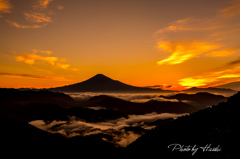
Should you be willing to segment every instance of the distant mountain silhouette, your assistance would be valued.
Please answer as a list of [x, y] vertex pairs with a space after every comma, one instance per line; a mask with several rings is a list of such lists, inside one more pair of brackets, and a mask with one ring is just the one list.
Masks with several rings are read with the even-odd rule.
[[214, 94], [223, 94], [227, 96], [230, 96], [236, 93], [237, 93], [237, 91], [230, 89], [222, 88], [218, 88], [212, 87], [204, 88], [192, 87], [192, 88], [185, 90], [182, 92], [191, 93], [206, 92]]
[[143, 103], [136, 103], [109, 96], [105, 95], [98, 95], [100, 96], [95, 96], [89, 99], [84, 101], [80, 101], [79, 106], [85, 107], [100, 106], [109, 109], [115, 110], [125, 114], [143, 114], [155, 112], [160, 113], [190, 113], [196, 111], [195, 107], [186, 103], [180, 102], [171, 102], [151, 100], [147, 102]]
[[[186, 103], [178, 102], [167, 102], [151, 100], [147, 102], [143, 103], [136, 103], [105, 95], [95, 96], [88, 99], [79, 101], [75, 101], [70, 97], [62, 93], [47, 91], [48, 90], [38, 91], [27, 90], [7, 89], [0, 89], [0, 113], [17, 120], [27, 122], [34, 120], [44, 120], [48, 121], [57, 120], [68, 120], [68, 116], [75, 116], [90, 122], [98, 122], [123, 117], [127, 118], [125, 114], [143, 114], [155, 112], [160, 113], [190, 113], [196, 111], [196, 108]], [[94, 110], [87, 107], [100, 107], [99, 106], [106, 109]]]
[[222, 88], [235, 90], [240, 91], [240, 81], [236, 82], [233, 82], [226, 84], [215, 87], [216, 88]]
[[211, 106], [217, 104], [221, 102], [225, 102], [227, 99], [227, 98], [221, 95], [217, 95], [205, 92], [199, 92], [195, 94], [191, 94], [181, 93], [175, 95], [169, 96], [165, 96], [161, 95], [160, 97], [162, 97], [166, 99], [176, 99], [180, 101], [181, 102], [185, 100], [187, 103], [193, 105], [197, 107], [197, 109], [202, 109], [208, 107], [206, 106]]
[[63, 93], [56, 92], [52, 92], [47, 90], [20, 90], [16, 89], [0, 88], [0, 103], [3, 102], [8, 105], [12, 103], [14, 104], [18, 104], [23, 105], [31, 103], [39, 103], [52, 104], [56, 104], [63, 107], [69, 107], [75, 104], [75, 101], [69, 96]]
[[122, 117], [126, 118], [128, 117], [124, 114], [117, 111], [105, 109], [96, 110], [88, 108], [78, 107], [67, 108], [62, 108], [56, 105], [52, 104], [33, 103], [21, 106], [19, 106], [10, 114], [14, 114], [12, 116], [14, 115], [16, 119], [29, 122], [35, 120], [42, 120], [47, 121], [60, 120], [65, 121], [69, 120], [68, 116], [74, 116], [88, 122], [103, 122], [103, 121], [116, 119]]
[[114, 119], [122, 117], [126, 117], [126, 115], [117, 111], [104, 109], [96, 110], [88, 108], [78, 107], [76, 106], [81, 106], [70, 97], [62, 93], [46, 91], [47, 90], [41, 91], [22, 90], [12, 89], [4, 89], [0, 88], [0, 114], [2, 114], [12, 118], [13, 119], [18, 120], [24, 122], [29, 122], [33, 120], [43, 120], [47, 121], [58, 120], [68, 120], [68, 116], [74, 116], [85, 120], [91, 122], [99, 122], [107, 120]]
[[116, 80], [114, 80], [102, 74], [98, 74], [93, 77], [85, 81], [78, 83], [60, 87], [52, 88], [48, 89], [52, 91], [69, 92], [157, 92], [164, 91], [166, 90], [156, 89], [146, 88], [133, 86], [126, 84]]

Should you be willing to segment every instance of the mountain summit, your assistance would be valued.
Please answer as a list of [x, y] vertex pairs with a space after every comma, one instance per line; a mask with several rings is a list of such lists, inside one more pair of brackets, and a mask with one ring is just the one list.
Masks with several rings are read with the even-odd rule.
[[156, 89], [146, 88], [133, 86], [123, 83], [117, 80], [114, 80], [102, 74], [98, 74], [85, 81], [79, 83], [68, 85], [61, 87], [59, 87], [48, 89], [52, 91], [69, 92], [155, 92], [164, 91], [166, 90]]
[[91, 84], [96, 83], [100, 83], [98, 82], [102, 83], [116, 81], [102, 74], [98, 74], [89, 79], [84, 82], [93, 83]]

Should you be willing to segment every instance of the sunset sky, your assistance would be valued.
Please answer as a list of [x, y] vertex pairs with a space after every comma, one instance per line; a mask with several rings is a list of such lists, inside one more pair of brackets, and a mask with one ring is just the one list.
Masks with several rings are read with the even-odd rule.
[[23, 87], [38, 88], [46, 88], [66, 85], [80, 82], [100, 73], [117, 80], [136, 86], [162, 86], [163, 88], [180, 89], [198, 86], [204, 87], [215, 86], [231, 82], [240, 81], [240, 0], [0, 0], [0, 87], [19, 88]]

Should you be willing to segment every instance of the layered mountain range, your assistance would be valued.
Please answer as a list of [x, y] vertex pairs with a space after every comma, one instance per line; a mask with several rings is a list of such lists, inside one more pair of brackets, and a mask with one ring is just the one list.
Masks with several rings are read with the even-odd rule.
[[[46, 125], [50, 130], [54, 130], [60, 127], [64, 127], [74, 129], [78, 128], [76, 123], [85, 121], [93, 124], [102, 123], [109, 120], [114, 121], [128, 120], [129, 116], [123, 113], [129, 107], [132, 113], [140, 107], [142, 112], [144, 107], [147, 112], [149, 107], [153, 110], [163, 108], [163, 113], [166, 106], [172, 104], [152, 101], [150, 103], [136, 104], [106, 96], [97, 96], [85, 101], [82, 105], [83, 107], [76, 107], [76, 103], [70, 108], [64, 108], [58, 105], [59, 99], [64, 98], [69, 103], [73, 102], [69, 96], [59, 93], [44, 91], [22, 91], [11, 89], [1, 89], [0, 108], [0, 115], [1, 133], [0, 131], [1, 143], [4, 145], [2, 150], [10, 155], [25, 156], [29, 156], [33, 153], [45, 156], [45, 155], [60, 156], [63, 154], [68, 155], [90, 155], [97, 154], [102, 156], [111, 155], [133, 155], [137, 157], [143, 155], [155, 156], [158, 155], [164, 158], [221, 158], [240, 158], [236, 146], [239, 139], [239, 119], [238, 110], [240, 93], [238, 93], [228, 99], [222, 96], [205, 93], [198, 93], [193, 95], [181, 94], [170, 97], [173, 99], [184, 100], [188, 100], [194, 102], [200, 101], [200, 98], [210, 100], [226, 101], [215, 106], [209, 107], [186, 116], [176, 119], [157, 121], [161, 123], [154, 129], [148, 131], [132, 144], [125, 148], [119, 148], [115, 147], [110, 143], [105, 141], [112, 136], [100, 133], [94, 135], [84, 136], [77, 136], [70, 138], [66, 138], [59, 134], [54, 134], [35, 128], [27, 122], [34, 120], [44, 120]], [[203, 147], [207, 145], [214, 147], [218, 146], [222, 149], [218, 152], [203, 151], [201, 148], [193, 156], [191, 151], [182, 152], [177, 150], [173, 151], [167, 147], [175, 143], [187, 146]], [[139, 127], [129, 126], [119, 131], [113, 133], [117, 134], [124, 132], [138, 132], [143, 130]], [[57, 121], [63, 121], [68, 119], [69, 115], [82, 119], [78, 121], [70, 120], [65, 123], [61, 123], [51, 126], [51, 124]], [[86, 107], [90, 106], [100, 106], [99, 105], [107, 109], [93, 110]], [[90, 128], [82, 126], [83, 130]], [[43, 101], [51, 98], [50, 102]], [[27, 98], [28, 97], [35, 97], [35, 99]], [[12, 151], [16, 153], [8, 153]], [[120, 107], [126, 104], [123, 108]], [[169, 98], [165, 96], [162, 97]]]
[[[103, 92], [116, 93], [148, 93], [173, 92], [177, 92], [179, 91], [166, 90], [160, 89], [162, 88], [141, 87], [134, 86], [127, 84], [124, 83], [117, 80], [112, 79], [102, 74], [97, 74], [91, 78], [81, 82], [64, 86], [51, 88], [47, 90], [59, 92], [100, 92], [105, 93]], [[226, 96], [230, 96], [237, 92], [238, 91], [232, 90], [233, 86], [231, 84], [231, 89], [224, 85], [223, 87], [219, 86], [219, 87], [200, 88], [194, 87], [183, 91], [189, 93], [205, 92], [217, 94], [225, 94]]]
[[[239, 118], [238, 111], [240, 92], [228, 98], [220, 95], [208, 93], [206, 91], [233, 91], [228, 89], [208, 88], [193, 88], [188, 91], [195, 91], [198, 93], [192, 94], [180, 93], [169, 96], [164, 96], [159, 93], [158, 98], [164, 98], [164, 101], [151, 99], [148, 101], [140, 103], [120, 99], [112, 96], [102, 95], [94, 96], [90, 98], [78, 101], [63, 93], [56, 92], [56, 91], [67, 92], [152, 92], [161, 92], [165, 90], [136, 87], [117, 81], [100, 74], [99, 74], [87, 80], [79, 83], [47, 90], [32, 90], [0, 89], [0, 121], [1, 127], [0, 136], [3, 147], [2, 152], [9, 154], [7, 155], [30, 156], [34, 153], [43, 157], [51, 154], [53, 158], [60, 157], [64, 154], [68, 156], [85, 155], [92, 155], [96, 154], [101, 156], [124, 155], [133, 155], [136, 157], [146, 155], [164, 158], [239, 158], [238, 150], [236, 146], [239, 139]], [[200, 149], [193, 156], [191, 152], [183, 152], [171, 149], [167, 147], [173, 143], [186, 146], [193, 146]], [[125, 148], [115, 147], [113, 143], [126, 142], [121, 138], [132, 137], [138, 135], [134, 142]], [[218, 146], [222, 149], [218, 152], [206, 152], [199, 148], [207, 145]], [[160, 118], [160, 115], [169, 113], [180, 114], [190, 114], [176, 119], [171, 117], [163, 119]], [[147, 130], [143, 128], [147, 126], [153, 126], [156, 128]], [[37, 123], [41, 127], [36, 128], [30, 123]], [[113, 129], [114, 125], [118, 126], [119, 130]], [[111, 127], [103, 130], [98, 127], [100, 127]], [[100, 107], [100, 109], [92, 109], [92, 107]], [[65, 137], [60, 133], [65, 132]], [[40, 128], [45, 126], [45, 130]], [[73, 137], [68, 136], [72, 133]]]

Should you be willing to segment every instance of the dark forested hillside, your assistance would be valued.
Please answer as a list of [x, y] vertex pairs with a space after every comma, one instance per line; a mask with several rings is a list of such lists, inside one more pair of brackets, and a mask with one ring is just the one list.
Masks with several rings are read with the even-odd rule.
[[[228, 99], [228, 101], [224, 103], [220, 103], [217, 105], [197, 112], [180, 118], [174, 121], [160, 126], [149, 132], [143, 136], [133, 143], [127, 148], [126, 153], [131, 154], [138, 155], [142, 155], [146, 154], [154, 156], [163, 156], [169, 158], [212, 158], [231, 159], [240, 157], [238, 150], [238, 145], [240, 140], [239, 133], [240, 127], [239, 123], [240, 119], [239, 113], [240, 97], [240, 93], [237, 93]], [[170, 144], [175, 144], [177, 145], [176, 149]], [[197, 149], [196, 153], [192, 150]], [[186, 148], [189, 146], [189, 149]], [[182, 146], [180, 149], [180, 145]]]

